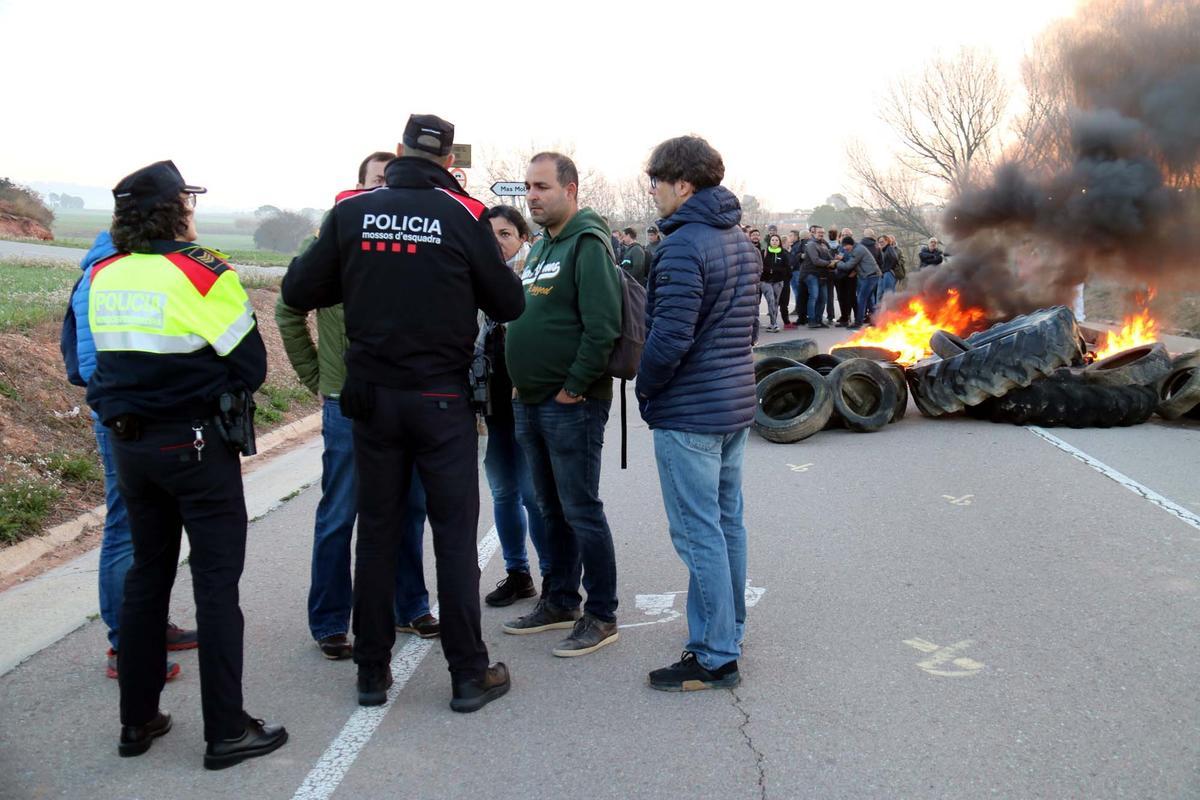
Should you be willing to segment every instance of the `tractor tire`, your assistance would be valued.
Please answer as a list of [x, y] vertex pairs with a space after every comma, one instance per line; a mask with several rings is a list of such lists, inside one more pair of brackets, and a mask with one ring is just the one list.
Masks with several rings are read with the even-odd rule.
[[1172, 371], [1171, 359], [1164, 345], [1158, 342], [1148, 345], [1143, 345], [1126, 350], [1087, 366], [1082, 373], [1084, 380], [1101, 385], [1131, 385], [1150, 386], [1155, 384]]
[[895, 411], [897, 396], [894, 381], [879, 363], [865, 358], [856, 358], [845, 361], [834, 368], [829, 377], [829, 383], [833, 398], [833, 405], [846, 427], [857, 432], [872, 432], [882, 429], [891, 419]]
[[1034, 381], [1030, 386], [1012, 390], [1002, 397], [988, 400], [968, 412], [971, 416], [989, 419], [994, 422], [1051, 427], [1062, 426], [1076, 428], [1127, 426], [1145, 423], [1152, 413], [1157, 397], [1152, 388], [1134, 385], [1107, 385], [1087, 381], [1078, 370], [1063, 369], [1050, 376]]
[[831, 350], [831, 354], [843, 359], [864, 358], [879, 361], [895, 361], [901, 356], [899, 352], [880, 347], [866, 346], [835, 347]]
[[820, 349], [814, 339], [794, 339], [757, 346], [753, 348], [753, 356], [756, 361], [774, 356], [779, 356], [791, 359], [796, 362], [801, 363], [819, 353]]
[[805, 365], [816, 371], [823, 376], [827, 376], [838, 364], [845, 360], [843, 357], [831, 354], [818, 354], [804, 361]]
[[893, 381], [896, 389], [897, 397], [895, 407], [890, 422], [894, 423], [904, 418], [907, 410], [909, 395], [906, 377], [906, 372], [903, 366], [895, 362], [879, 362], [880, 365]]
[[965, 341], [971, 348], [949, 358], [932, 357], [907, 369], [908, 382], [918, 409], [926, 415], [935, 416], [959, 411], [968, 406], [977, 405], [988, 399], [1001, 397], [1013, 389], [1029, 386], [1035, 380], [1071, 363], [1079, 357], [1079, 336], [1074, 316], [1068, 308], [1060, 306], [1023, 316], [968, 337]]
[[754, 363], [754, 368], [755, 384], [759, 383], [769, 375], [777, 371], [799, 365], [798, 361], [780, 356], [769, 356], [759, 360]]
[[779, 443], [793, 443], [805, 439], [824, 428], [833, 410], [833, 398], [825, 378], [803, 365], [772, 372], [756, 388], [758, 405], [753, 426], [757, 433], [768, 441]]
[[930, 348], [935, 354], [944, 359], [950, 358], [972, 348], [966, 341], [951, 332], [940, 330], [934, 333], [930, 341]]

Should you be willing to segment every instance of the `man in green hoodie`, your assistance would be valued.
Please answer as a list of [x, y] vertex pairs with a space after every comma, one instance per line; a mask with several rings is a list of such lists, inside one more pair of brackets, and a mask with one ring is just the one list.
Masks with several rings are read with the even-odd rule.
[[[347, 340], [342, 304], [316, 310], [318, 340], [315, 346], [309, 332], [307, 314], [285, 305], [280, 296], [276, 303], [276, 320], [287, 355], [297, 375], [309, 390], [323, 397], [322, 430], [324, 443], [321, 499], [316, 512], [308, 610], [310, 632], [324, 656], [332, 660], [350, 659], [352, 651], [348, 636], [352, 602], [350, 545], [357, 514], [357, 486], [352, 443], [352, 422], [341, 412], [340, 395], [346, 374], [345, 359]], [[423, 567], [423, 536], [426, 517], [424, 490], [414, 471], [406, 508], [402, 546], [397, 548], [395, 607], [397, 630], [432, 639], [440, 633], [439, 621], [431, 614]], [[384, 150], [370, 155], [360, 164], [356, 191], [340, 193], [339, 198], [384, 186], [384, 167], [396, 156]]]
[[[608, 228], [598, 213], [578, 205], [578, 170], [567, 155], [546, 152], [534, 156], [526, 172], [527, 201], [531, 216], [547, 233], [531, 250], [522, 275], [526, 305], [523, 315], [508, 325], [506, 357], [513, 384], [516, 436], [528, 460], [552, 558], [547, 590], [531, 613], [503, 625], [506, 634], [530, 634], [559, 628], [573, 631], [551, 651], [559, 657], [584, 656], [618, 640], [615, 557], [612, 536], [598, 492], [604, 431], [612, 400], [612, 379], [606, 372], [608, 360], [621, 329], [622, 291]], [[580, 571], [588, 600], [581, 616]]]

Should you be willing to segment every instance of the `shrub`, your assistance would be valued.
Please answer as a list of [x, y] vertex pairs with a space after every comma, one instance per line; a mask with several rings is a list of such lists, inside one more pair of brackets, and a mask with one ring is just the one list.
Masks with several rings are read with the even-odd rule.
[[54, 212], [48, 207], [37, 192], [28, 187], [17, 184], [7, 178], [0, 178], [0, 210], [21, 217], [29, 218], [38, 222], [48, 229], [52, 226], [55, 218]]
[[0, 486], [0, 542], [11, 543], [38, 533], [42, 523], [49, 514], [54, 504], [60, 499], [62, 492], [56, 488], [32, 479], [22, 478], [11, 484]]
[[314, 232], [314, 223], [303, 215], [285, 211], [281, 211], [266, 216], [255, 231], [254, 240], [257, 248], [292, 254], [297, 251], [302, 241]]
[[48, 466], [64, 480], [73, 483], [90, 483], [102, 479], [102, 474], [95, 458], [88, 455], [60, 453], [50, 455]]

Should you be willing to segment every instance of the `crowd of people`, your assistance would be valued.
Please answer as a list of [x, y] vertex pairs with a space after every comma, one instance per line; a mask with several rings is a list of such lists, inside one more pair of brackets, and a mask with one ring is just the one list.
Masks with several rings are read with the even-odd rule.
[[[832, 227], [827, 235], [824, 226], [812, 225], [805, 230], [790, 230], [785, 241], [775, 225], [768, 225], [766, 239], [757, 227], [743, 224], [742, 231], [754, 245], [762, 260], [762, 290], [767, 304], [768, 332], [778, 332], [785, 329], [842, 327], [854, 330], [873, 325], [873, 316], [887, 294], [895, 292], [907, 274], [906, 257], [895, 236], [885, 234], [878, 236], [870, 227], [856, 240], [852, 229]], [[931, 238], [919, 251], [920, 267], [939, 266], [947, 256], [936, 238]]]
[[[550, 650], [558, 657], [586, 656], [618, 641], [617, 555], [600, 492], [601, 457], [618, 361], [634, 356], [638, 409], [651, 430], [670, 539], [689, 572], [688, 631], [681, 659], [647, 673], [650, 688], [673, 692], [736, 686], [745, 627], [746, 539], [741, 482], [743, 454], [756, 407], [751, 350], [767, 259], [741, 227], [740, 203], [725, 186], [722, 156], [699, 136], [671, 138], [652, 149], [645, 172], [659, 219], [642, 246], [634, 227], [616, 231], [578, 200], [580, 178], [573, 160], [557, 152], [538, 153], [526, 168], [527, 204], [538, 234], [512, 206], [487, 207], [464, 193], [450, 173], [454, 126], [433, 115], [413, 115], [397, 153], [375, 152], [359, 165], [356, 188], [339, 194], [316, 237], [289, 266], [275, 311], [289, 360], [304, 384], [323, 398], [323, 490], [315, 520], [307, 613], [311, 636], [325, 658], [355, 660], [360, 705], [384, 704], [393, 681], [389, 662], [397, 633], [440, 638], [451, 676], [451, 709], [473, 713], [508, 692], [512, 679], [505, 663], [491, 663], [482, 637], [478, 561], [477, 412], [488, 431], [484, 465], [507, 575], [482, 601], [497, 607], [533, 599], [533, 607], [503, 624], [504, 634], [566, 633]], [[120, 568], [102, 559], [101, 592], [120, 691], [120, 756], [139, 756], [172, 727], [159, 705], [163, 684], [180, 670], [165, 659], [168, 648], [199, 646], [206, 768], [217, 769], [272, 752], [287, 741], [287, 730], [245, 713], [242, 696], [243, 620], [237, 598], [248, 528], [238, 457], [254, 450], [245, 425], [266, 372], [266, 353], [247, 294], [221, 255], [196, 244], [194, 205], [203, 188], [187, 184], [171, 162], [156, 162], [117, 184], [113, 226], [88, 256], [63, 331], [63, 353], [73, 380], [86, 386], [106, 469], [109, 509], [104, 545], [131, 554]], [[183, 529], [190, 537], [197, 631], [171, 626], [168, 611]], [[421, 547], [426, 520], [432, 529], [440, 620], [431, 613]], [[805, 241], [819, 257], [867, 272], [854, 247], [835, 256], [815, 233]], [[777, 268], [783, 249], [774, 235], [766, 249]], [[533, 579], [527, 541], [536, 553], [540, 584]], [[353, 576], [349, 551], [357, 524]], [[315, 311], [317, 340], [308, 331]]]

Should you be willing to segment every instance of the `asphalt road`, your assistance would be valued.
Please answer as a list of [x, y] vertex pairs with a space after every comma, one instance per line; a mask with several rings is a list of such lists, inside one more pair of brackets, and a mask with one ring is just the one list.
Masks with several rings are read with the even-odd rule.
[[[287, 724], [292, 740], [274, 755], [219, 773], [204, 772], [196, 653], [179, 653], [185, 674], [163, 692], [176, 726], [142, 758], [117, 758], [117, 685], [103, 677], [104, 628], [94, 621], [0, 678], [0, 798], [208, 798], [251, 797], [721, 798], [1006, 797], [1175, 798], [1200, 796], [1200, 522], [1200, 452], [1200, 426], [1160, 422], [1118, 431], [1050, 431], [1058, 445], [1022, 428], [961, 419], [928, 420], [910, 409], [908, 418], [873, 435], [828, 430], [798, 445], [773, 445], [751, 435], [744, 472], [752, 598], [740, 689], [678, 695], [653, 692], [644, 674], [679, 657], [686, 572], [670, 546], [648, 433], [639, 421], [630, 431], [630, 469], [619, 470], [618, 427], [610, 421], [601, 486], [617, 545], [621, 624], [621, 641], [590, 657], [566, 660], [549, 655], [557, 634], [506, 637], [499, 625], [532, 605], [484, 610], [484, 632], [493, 658], [508, 662], [515, 678], [512, 693], [473, 716], [448, 711], [449, 683], [440, 649], [399, 638], [400, 675], [412, 675], [383, 713], [356, 712], [353, 665], [325, 661], [308, 638], [305, 616], [312, 520], [319, 489], [309, 490], [252, 524], [241, 600], [246, 618], [245, 698], [250, 713]], [[187, 574], [181, 570], [173, 619], [194, 621]], [[499, 553], [485, 563], [484, 590], [504, 575]], [[487, 502], [479, 527], [484, 556], [493, 550]], [[1093, 458], [1109, 475], [1081, 460], [1070, 448]]]

